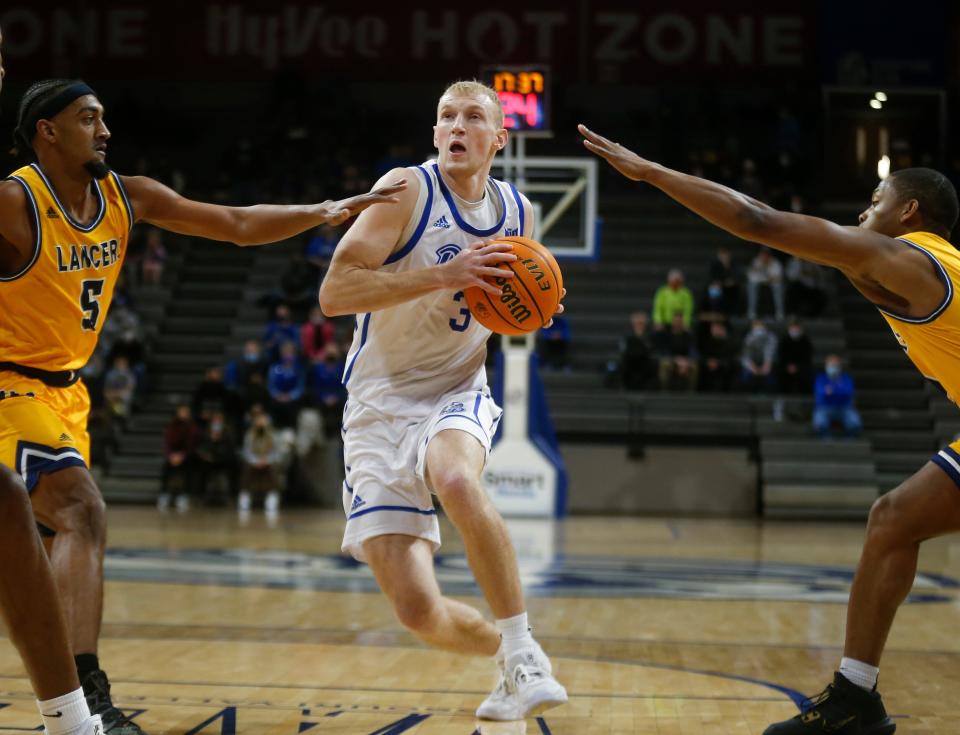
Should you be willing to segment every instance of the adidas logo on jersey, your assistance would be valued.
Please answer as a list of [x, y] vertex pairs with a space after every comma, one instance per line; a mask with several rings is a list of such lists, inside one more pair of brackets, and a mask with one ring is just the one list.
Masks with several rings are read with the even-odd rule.
[[63, 442], [73, 442], [72, 437], [65, 433], [61, 433], [60, 437], [59, 437], [58, 441]]
[[366, 503], [359, 495], [355, 494], [351, 507], [351, 512], [355, 511], [359, 508], [366, 504]]
[[433, 227], [438, 228], [445, 229], [449, 229], [451, 226], [448, 221], [445, 215], [442, 215], [437, 221], [433, 223]]
[[59, 215], [53, 207], [49, 207], [45, 214], [46, 218], [56, 219], [60, 218]]

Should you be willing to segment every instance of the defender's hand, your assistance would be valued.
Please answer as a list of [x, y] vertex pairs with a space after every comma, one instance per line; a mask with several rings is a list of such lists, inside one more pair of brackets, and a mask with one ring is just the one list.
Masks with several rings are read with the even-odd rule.
[[626, 177], [636, 181], [644, 180], [654, 164], [640, 157], [628, 149], [590, 130], [585, 125], [580, 124], [577, 129], [584, 137], [583, 143], [585, 148], [603, 158]]
[[407, 179], [401, 179], [391, 184], [378, 188], [364, 194], [337, 201], [327, 201], [320, 205], [326, 210], [325, 219], [327, 224], [335, 226], [341, 224], [349, 218], [376, 204], [395, 203], [399, 201], [395, 195], [407, 188]]
[[448, 262], [437, 267], [442, 269], [442, 277], [443, 287], [458, 291], [477, 286], [489, 293], [497, 295], [502, 291], [496, 284], [488, 282], [485, 278], [513, 278], [515, 274], [509, 270], [498, 268], [496, 264], [517, 261], [517, 256], [512, 253], [512, 247], [509, 243], [496, 242], [488, 243], [480, 241], [469, 245]]

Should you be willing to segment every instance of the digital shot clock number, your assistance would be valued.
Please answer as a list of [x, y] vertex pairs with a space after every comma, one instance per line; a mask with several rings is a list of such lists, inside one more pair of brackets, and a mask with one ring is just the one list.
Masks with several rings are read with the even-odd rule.
[[511, 67], [488, 67], [484, 69], [483, 78], [498, 93], [504, 113], [504, 127], [511, 132], [550, 132], [549, 83], [549, 71], [544, 67], [509, 66]]

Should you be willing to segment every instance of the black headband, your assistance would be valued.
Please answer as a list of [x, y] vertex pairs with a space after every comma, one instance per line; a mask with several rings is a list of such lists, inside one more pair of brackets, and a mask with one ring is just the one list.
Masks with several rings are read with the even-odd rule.
[[16, 133], [25, 143], [30, 144], [36, 132], [37, 122], [43, 119], [51, 119], [77, 99], [84, 95], [97, 95], [86, 83], [78, 81], [69, 85], [49, 99], [40, 104], [30, 111], [17, 128]]

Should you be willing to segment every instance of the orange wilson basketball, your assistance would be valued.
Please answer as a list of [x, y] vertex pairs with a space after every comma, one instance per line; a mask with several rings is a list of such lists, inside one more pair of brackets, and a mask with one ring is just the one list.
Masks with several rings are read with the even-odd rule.
[[499, 295], [489, 293], [478, 287], [467, 288], [464, 293], [467, 304], [474, 318], [489, 329], [502, 335], [522, 335], [539, 329], [551, 319], [558, 308], [563, 287], [562, 275], [555, 259], [546, 247], [532, 239], [516, 236], [498, 238], [496, 242], [510, 244], [517, 260], [513, 262], [500, 264], [500, 268], [514, 271], [515, 278], [496, 278], [487, 280], [503, 288]]

